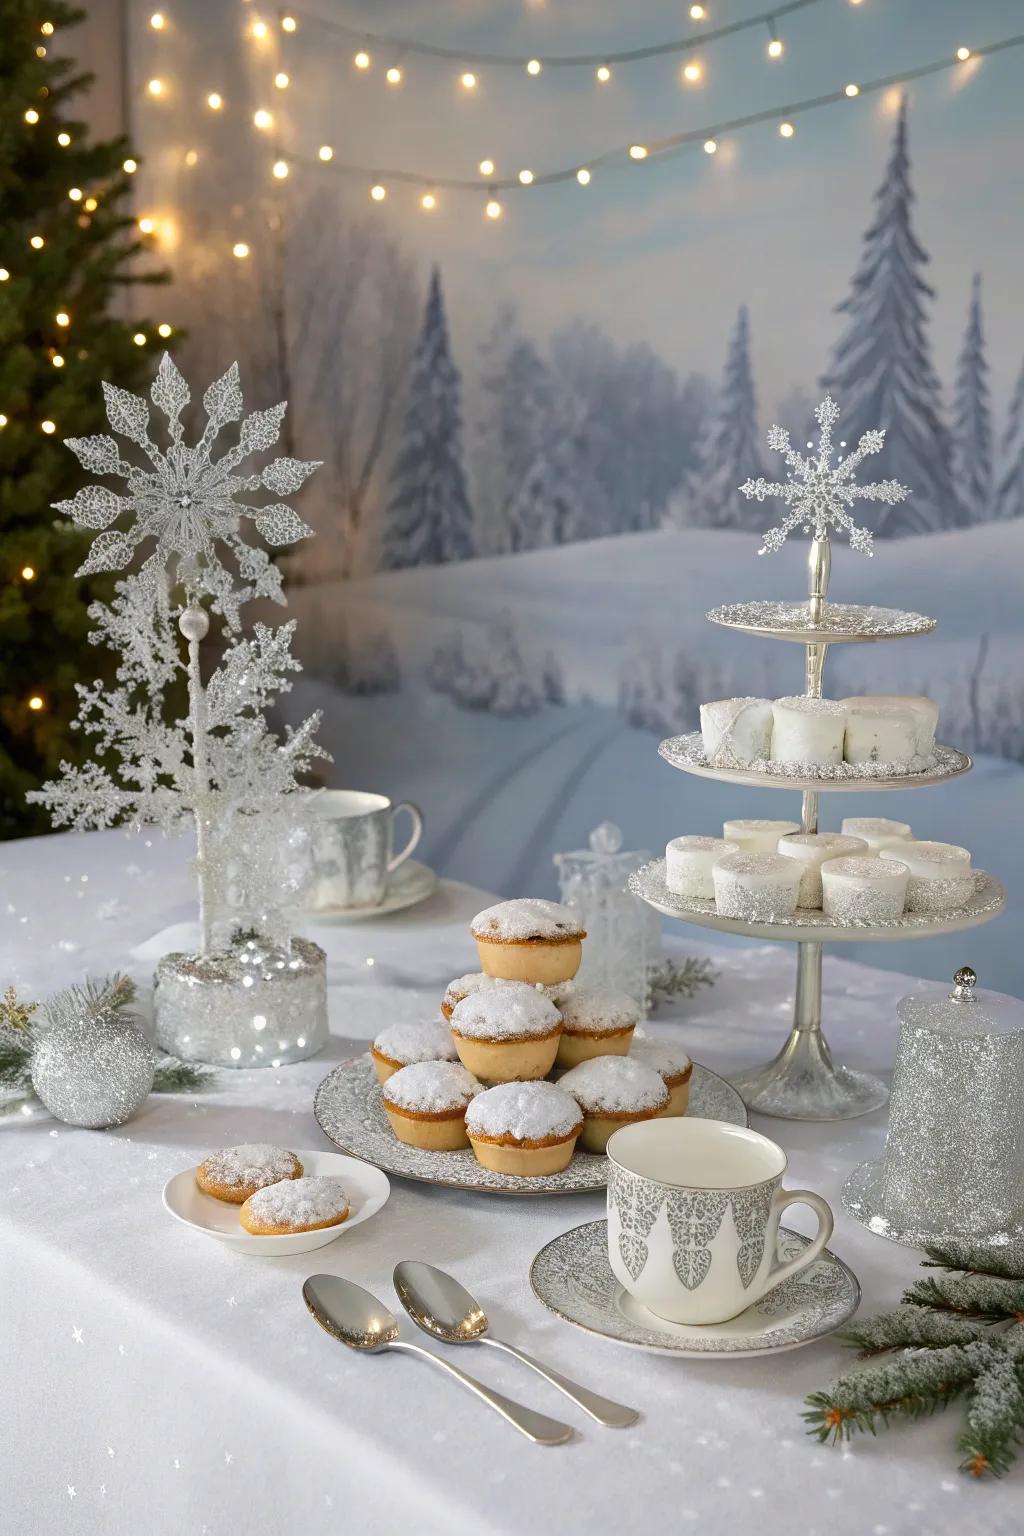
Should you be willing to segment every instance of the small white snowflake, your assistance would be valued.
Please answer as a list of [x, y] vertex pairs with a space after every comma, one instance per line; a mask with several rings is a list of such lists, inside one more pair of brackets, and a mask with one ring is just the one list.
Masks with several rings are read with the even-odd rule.
[[82, 1328], [76, 1325], [72, 1330], [72, 1335], [73, 1341], [77, 1344], [82, 1344], [84, 1340], [84, 1336]]
[[871, 531], [856, 524], [847, 511], [857, 499], [881, 501], [889, 505], [903, 501], [911, 492], [894, 479], [863, 485], [852, 480], [853, 472], [866, 456], [880, 452], [885, 442], [885, 429], [866, 431], [855, 449], [832, 465], [832, 429], [841, 411], [829, 396], [814, 411], [820, 430], [817, 456], [806, 457], [791, 445], [788, 430], [772, 425], [767, 437], [769, 447], [784, 454], [789, 471], [785, 483], [768, 481], [763, 477], [746, 481], [739, 489], [744, 496], [762, 501], [769, 497], [780, 497], [789, 509], [781, 524], [766, 531], [760, 554], [780, 550], [789, 532], [799, 527], [816, 538], [826, 538], [829, 529], [848, 533], [851, 547], [870, 557], [873, 553]]

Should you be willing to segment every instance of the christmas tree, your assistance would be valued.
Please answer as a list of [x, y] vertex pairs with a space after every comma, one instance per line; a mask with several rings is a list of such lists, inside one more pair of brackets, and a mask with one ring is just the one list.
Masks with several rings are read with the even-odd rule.
[[433, 269], [424, 318], [412, 363], [407, 406], [393, 476], [393, 492], [382, 535], [382, 564], [388, 569], [468, 559], [473, 554], [472, 517], [462, 459], [461, 382], [451, 353], [438, 268]]
[[752, 472], [759, 475], [761, 463], [755, 394], [750, 361], [748, 311], [742, 305], [729, 345], [720, 395], [704, 439], [698, 463], [687, 477], [681, 495], [681, 523], [690, 526], [733, 528], [748, 526], [736, 489]]
[[973, 278], [966, 331], [956, 370], [952, 440], [953, 474], [965, 524], [985, 521], [990, 515], [992, 487], [992, 435], [987, 362], [985, 356], [980, 294], [980, 275]]
[[873, 532], [888, 536], [955, 526], [963, 517], [952, 485], [949, 438], [943, 418], [940, 383], [930, 357], [926, 304], [935, 295], [921, 274], [929, 259], [913, 231], [906, 96], [901, 101], [892, 153], [876, 198], [876, 215], [864, 238], [862, 257], [848, 298], [837, 308], [849, 318], [823, 382], [829, 394], [843, 402], [843, 438], [854, 442], [881, 420], [888, 427], [878, 473], [915, 487], [911, 501], [880, 514]]
[[1007, 423], [1002, 442], [1000, 458], [1001, 466], [995, 501], [995, 515], [1000, 518], [1012, 518], [1024, 515], [1024, 366], [1022, 366], [1010, 404]]
[[46, 829], [45, 817], [26, 808], [25, 793], [83, 747], [68, 729], [76, 707], [75, 682], [97, 675], [96, 653], [88, 647], [87, 586], [74, 576], [87, 548], [87, 534], [55, 518], [50, 505], [74, 490], [77, 469], [59, 439], [96, 432], [103, 424], [101, 378], [132, 386], [150, 373], [147, 349], [159, 329], [146, 322], [116, 318], [110, 311], [116, 294], [125, 283], [163, 281], [163, 274], [134, 275], [133, 260], [142, 249], [125, 206], [134, 162], [126, 139], [90, 144], [85, 124], [74, 117], [73, 102], [92, 82], [66, 57], [54, 56], [64, 29], [81, 21], [82, 13], [61, 2], [42, 6], [35, 0], [0, 0], [0, 208], [3, 212], [0, 251], [0, 573], [0, 837]]

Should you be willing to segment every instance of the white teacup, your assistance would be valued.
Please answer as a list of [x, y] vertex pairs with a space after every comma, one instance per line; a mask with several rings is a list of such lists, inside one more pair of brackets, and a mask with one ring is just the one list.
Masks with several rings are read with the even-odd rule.
[[[812, 1191], [780, 1188], [788, 1161], [781, 1147], [755, 1131], [727, 1123], [694, 1118], [665, 1118], [639, 1122], [617, 1130], [608, 1142], [608, 1249], [612, 1271], [627, 1292], [663, 1320], [692, 1325], [720, 1323], [739, 1315], [778, 1283], [813, 1264], [833, 1233], [833, 1214], [824, 1199]], [[776, 1239], [782, 1212], [792, 1203], [808, 1204], [817, 1214], [819, 1225], [815, 1238], [797, 1258], [778, 1263]]]
[[[393, 803], [385, 795], [351, 790], [324, 790], [311, 801], [310, 808], [314, 819], [311, 833], [313, 877], [306, 905], [313, 910], [380, 905], [384, 898], [388, 876], [414, 851], [422, 835], [423, 819], [420, 810], [410, 802]], [[405, 846], [397, 854], [393, 852], [394, 819], [402, 810], [410, 815], [413, 830]]]

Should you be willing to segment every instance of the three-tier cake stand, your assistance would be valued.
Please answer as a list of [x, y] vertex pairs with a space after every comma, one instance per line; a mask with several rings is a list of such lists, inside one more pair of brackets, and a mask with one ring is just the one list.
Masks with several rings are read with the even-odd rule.
[[[796, 942], [798, 955], [793, 1025], [785, 1044], [774, 1060], [731, 1077], [750, 1109], [790, 1120], [832, 1120], [860, 1116], [882, 1105], [889, 1095], [885, 1084], [874, 1076], [834, 1063], [822, 1030], [822, 944], [933, 937], [974, 927], [998, 915], [1005, 905], [1005, 889], [990, 875], [975, 871], [973, 896], [964, 907], [944, 914], [909, 913], [884, 924], [843, 924], [815, 910], [798, 909], [792, 918], [777, 922], [744, 921], [718, 915], [714, 901], [682, 897], [667, 889], [664, 860], [653, 861], [630, 878], [630, 888], [659, 912], [702, 927], [761, 939]], [[807, 697], [821, 698], [824, 662], [831, 644], [878, 641], [931, 633], [936, 621], [919, 614], [861, 605], [827, 603], [831, 553], [828, 533], [814, 536], [809, 551], [809, 597], [804, 603], [752, 602], [711, 610], [707, 620], [751, 635], [803, 644], [806, 655], [805, 688]], [[716, 766], [704, 757], [700, 733], [662, 741], [659, 751], [669, 764], [686, 772], [744, 786], [770, 787], [802, 793], [801, 826], [804, 833], [817, 832], [819, 794], [909, 789], [946, 781], [972, 767], [968, 755], [939, 746], [926, 771], [898, 773], [847, 764], [816, 770], [781, 763], [739, 768]]]

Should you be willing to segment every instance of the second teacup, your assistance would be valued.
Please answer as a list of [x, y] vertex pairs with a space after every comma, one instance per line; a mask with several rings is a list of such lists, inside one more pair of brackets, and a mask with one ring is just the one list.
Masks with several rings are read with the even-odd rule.
[[[405, 801], [395, 804], [385, 795], [351, 790], [324, 790], [310, 802], [313, 814], [312, 843], [313, 880], [307, 904], [313, 910], [379, 905], [384, 898], [388, 875], [413, 853], [423, 832], [422, 814], [414, 804]], [[400, 811], [408, 812], [413, 828], [406, 844], [397, 855], [392, 852], [394, 821]]]

